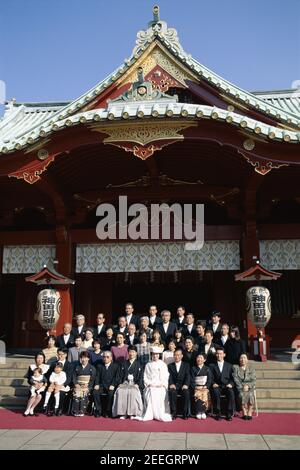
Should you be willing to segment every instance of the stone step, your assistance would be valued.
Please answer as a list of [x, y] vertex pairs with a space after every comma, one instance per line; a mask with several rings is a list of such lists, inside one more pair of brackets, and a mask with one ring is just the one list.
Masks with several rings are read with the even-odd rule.
[[16, 387], [10, 386], [0, 386], [0, 397], [11, 396], [28, 396], [28, 392], [29, 388], [28, 386], [20, 386]]
[[27, 379], [25, 378], [4, 377], [3, 377], [0, 377], [0, 387], [3, 386], [9, 386], [16, 387], [28, 385]]
[[26, 371], [21, 369], [9, 370], [1, 370], [0, 368], [0, 378], [2, 377], [7, 378], [11, 377], [12, 378], [24, 378], [25, 375], [27, 370], [26, 368]]
[[0, 407], [12, 408], [22, 408], [26, 405], [27, 401], [27, 397], [21, 396], [22, 397], [16, 396], [11, 396], [7, 397], [4, 397], [0, 399]]
[[288, 410], [298, 412], [300, 412], [300, 399], [290, 399], [258, 398], [258, 408], [260, 412], [261, 410], [268, 411], [279, 411], [279, 410], [283, 411]]
[[282, 371], [274, 370], [257, 370], [256, 373], [256, 377], [259, 379], [265, 378], [266, 379], [277, 379], [275, 380], [282, 379], [300, 379], [300, 371], [294, 370], [280, 370]]
[[299, 399], [300, 401], [300, 390], [298, 389], [274, 389], [262, 388], [258, 388], [256, 394], [257, 392], [257, 399], [263, 398], [262, 399], [268, 398], [273, 399]]
[[291, 359], [290, 361], [283, 362], [275, 361], [260, 362], [254, 361], [250, 361], [250, 364], [257, 370], [287, 370], [300, 370], [300, 364], [298, 363], [293, 363]]
[[[272, 379], [257, 379], [256, 386], [257, 389], [263, 388], [272, 389], [278, 388], [279, 389], [299, 389], [300, 392], [300, 380], [296, 379], [284, 379], [280, 380]], [[0, 386], [1, 384], [1, 378], [0, 380]]]
[[9, 370], [14, 369], [23, 369], [27, 370], [28, 366], [33, 363], [33, 360], [27, 361], [26, 362], [22, 361], [18, 361], [14, 360], [15, 361], [6, 361], [6, 363], [4, 364], [0, 364], [0, 370], [5, 370], [5, 369]]

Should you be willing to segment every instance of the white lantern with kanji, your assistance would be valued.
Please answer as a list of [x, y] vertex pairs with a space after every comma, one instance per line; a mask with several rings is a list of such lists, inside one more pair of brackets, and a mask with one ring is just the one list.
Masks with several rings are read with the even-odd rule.
[[50, 330], [54, 328], [58, 320], [60, 315], [61, 301], [61, 297], [59, 291], [55, 289], [47, 288], [49, 289], [44, 289], [39, 292], [37, 298], [37, 319], [42, 327], [46, 330]]
[[271, 317], [271, 297], [270, 293], [268, 289], [262, 286], [253, 286], [248, 289], [246, 294], [247, 310], [247, 315], [249, 320], [258, 328], [265, 328], [269, 321]]

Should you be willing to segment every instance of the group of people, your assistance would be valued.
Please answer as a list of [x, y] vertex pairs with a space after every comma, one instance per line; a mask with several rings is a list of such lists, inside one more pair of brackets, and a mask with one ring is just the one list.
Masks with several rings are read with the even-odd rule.
[[103, 416], [135, 419], [145, 421], [155, 419], [163, 421], [175, 420], [179, 414], [185, 419], [192, 415], [205, 420], [209, 409], [217, 421], [222, 418], [221, 407], [222, 398], [226, 396], [225, 417], [231, 421], [236, 410], [242, 410], [243, 419], [251, 421], [255, 399], [255, 369], [249, 364], [244, 341], [240, 337], [238, 328], [221, 322], [221, 312], [214, 311], [208, 321], [195, 320], [194, 315], [186, 312], [183, 306], [178, 306], [176, 317], [171, 320], [171, 311], [163, 310], [159, 316], [156, 305], [150, 306], [148, 315], [140, 316], [134, 314], [134, 305], [128, 302], [125, 306], [125, 314], [120, 316], [116, 326], [106, 325], [104, 313], [98, 313], [95, 327], [86, 326], [84, 315], [76, 315], [76, 326], [66, 323], [61, 334], [56, 337], [50, 335], [47, 339], [47, 347], [36, 355], [34, 364], [29, 367], [27, 377], [30, 386], [28, 403], [24, 412], [25, 417], [35, 415], [35, 408], [42, 405], [45, 414], [59, 416], [64, 412], [83, 417], [90, 407], [95, 417]]

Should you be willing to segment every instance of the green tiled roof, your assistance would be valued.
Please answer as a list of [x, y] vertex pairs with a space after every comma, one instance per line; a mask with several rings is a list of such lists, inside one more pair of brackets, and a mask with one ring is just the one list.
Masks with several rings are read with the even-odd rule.
[[[225, 95], [264, 113], [268, 116], [272, 117], [285, 124], [292, 124], [300, 128], [300, 90], [287, 90], [275, 92], [248, 92], [232, 84], [216, 74], [185, 53], [179, 41], [176, 30], [169, 28], [165, 22], [161, 21], [157, 13], [149, 24], [147, 29], [138, 33], [135, 47], [130, 58], [124, 61], [122, 65], [98, 84], [75, 100], [69, 102], [49, 103], [25, 103], [9, 102], [4, 116], [0, 122], [0, 152], [4, 153], [11, 152], [24, 148], [35, 143], [42, 137], [62, 128], [89, 120], [105, 120], [114, 114], [112, 108], [113, 104], [106, 109], [99, 109], [94, 111], [80, 112], [81, 108], [90, 102], [125, 73], [154, 41], [158, 41], [183, 64], [202, 80], [207, 81]], [[189, 105], [187, 117], [200, 115], [204, 117], [223, 120], [232, 125], [239, 125], [242, 118], [246, 125], [242, 126], [251, 133], [255, 128], [261, 130], [261, 134], [279, 140], [292, 143], [300, 142], [300, 133], [296, 132], [283, 130], [246, 117], [210, 106]], [[159, 107], [163, 104], [152, 102], [150, 108], [146, 106], [145, 119], [153, 115], [151, 109], [157, 105], [161, 111], [158, 117], [163, 117], [166, 111]], [[126, 103], [131, 119], [138, 119], [136, 112], [136, 103]], [[183, 108], [188, 105], [176, 103], [174, 116], [182, 115]], [[118, 111], [115, 117], [122, 120], [122, 111]]]

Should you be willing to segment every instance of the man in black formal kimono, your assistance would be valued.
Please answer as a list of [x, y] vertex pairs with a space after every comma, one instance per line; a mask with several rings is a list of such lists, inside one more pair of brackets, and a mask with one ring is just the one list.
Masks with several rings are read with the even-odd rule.
[[233, 370], [232, 365], [224, 361], [225, 355], [224, 348], [218, 346], [216, 350], [216, 356], [217, 362], [214, 364], [210, 364], [210, 368], [212, 373], [212, 381], [211, 392], [213, 403], [214, 412], [216, 420], [219, 420], [221, 417], [221, 395], [224, 394], [227, 399], [227, 412], [226, 419], [231, 422], [234, 410], [234, 402], [235, 400], [234, 389]]
[[177, 402], [178, 394], [182, 395], [183, 401], [183, 419], [188, 419], [189, 412], [190, 406], [190, 396], [189, 392], [190, 380], [190, 368], [189, 364], [183, 361], [183, 353], [181, 349], [177, 349], [174, 353], [174, 358], [176, 362], [169, 364], [168, 368], [169, 372], [169, 397], [172, 419], [176, 419], [177, 415]]
[[112, 406], [115, 390], [118, 385], [118, 372], [119, 368], [118, 364], [112, 362], [112, 355], [111, 351], [105, 351], [103, 354], [103, 364], [97, 364], [97, 371], [94, 389], [93, 393], [95, 405], [95, 412], [94, 410], [95, 417], [100, 417], [102, 413], [102, 402], [103, 396], [107, 396], [107, 405], [105, 410], [104, 415], [111, 417]]

